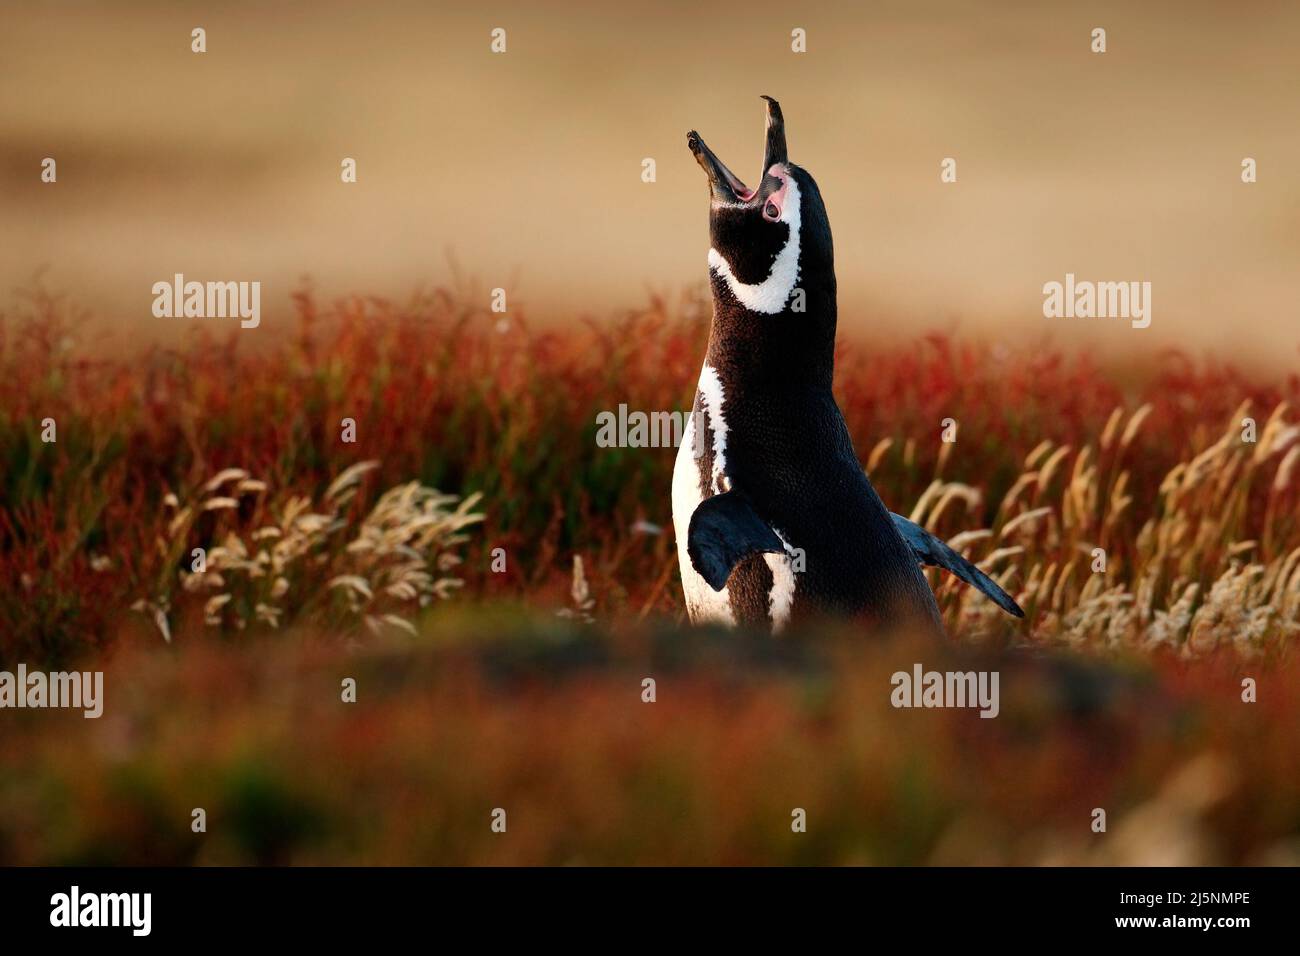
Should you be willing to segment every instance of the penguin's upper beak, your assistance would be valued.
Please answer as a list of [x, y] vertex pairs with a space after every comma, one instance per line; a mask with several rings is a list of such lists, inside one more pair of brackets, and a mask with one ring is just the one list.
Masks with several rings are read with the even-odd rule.
[[738, 200], [745, 201], [752, 197], [753, 191], [748, 189], [742, 181], [723, 164], [705, 143], [696, 131], [690, 130], [687, 137], [688, 146], [708, 177], [713, 200], [732, 201]]
[[[718, 159], [695, 130], [690, 130], [687, 137], [688, 146], [708, 177], [713, 200], [746, 202], [753, 198], [757, 190], [750, 189]], [[783, 116], [778, 102], [771, 97], [763, 96], [767, 103], [766, 135], [763, 168], [760, 174], [760, 180], [767, 176], [773, 164], [787, 162], [787, 151]]]

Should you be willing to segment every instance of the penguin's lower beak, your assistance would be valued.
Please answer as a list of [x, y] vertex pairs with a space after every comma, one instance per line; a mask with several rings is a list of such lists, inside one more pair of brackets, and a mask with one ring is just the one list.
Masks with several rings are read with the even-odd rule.
[[779, 103], [770, 96], [762, 96], [767, 103], [767, 119], [764, 160], [762, 176], [767, 176], [773, 165], [788, 163], [788, 158], [783, 115]]
[[697, 161], [708, 177], [713, 199], [729, 201], [748, 200], [754, 194], [716, 157], [695, 130], [690, 130], [687, 136], [687, 143]]

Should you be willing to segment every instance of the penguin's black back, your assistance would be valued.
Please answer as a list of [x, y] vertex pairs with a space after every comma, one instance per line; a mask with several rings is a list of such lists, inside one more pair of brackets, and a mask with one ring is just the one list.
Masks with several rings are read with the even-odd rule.
[[[791, 616], [795, 619], [821, 613], [865, 616], [888, 625], [911, 625], [941, 630], [937, 606], [912, 550], [899, 535], [888, 512], [861, 467], [844, 422], [829, 388], [791, 382], [783, 387], [755, 386], [729, 373], [722, 355], [712, 355], [725, 398], [721, 412], [726, 424], [726, 472], [731, 485], [747, 494], [757, 512], [792, 548], [802, 552], [803, 569], [796, 574]], [[752, 555], [738, 564], [727, 584], [736, 621], [759, 624], [770, 620], [773, 573], [762, 555]], [[711, 497], [712, 445], [706, 439], [700, 466], [702, 496]], [[694, 414], [710, 433], [706, 403], [698, 394]]]

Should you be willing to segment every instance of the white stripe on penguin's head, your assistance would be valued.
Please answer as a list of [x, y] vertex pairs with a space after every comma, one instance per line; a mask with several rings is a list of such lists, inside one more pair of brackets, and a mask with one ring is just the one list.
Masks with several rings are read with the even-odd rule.
[[710, 248], [708, 255], [709, 268], [722, 277], [737, 300], [751, 311], [763, 314], [776, 314], [783, 310], [798, 281], [799, 273], [801, 199], [798, 184], [783, 164], [776, 164], [768, 172], [782, 180], [782, 186], [764, 201], [765, 209], [769, 202], [778, 208], [778, 217], [773, 221], [784, 223], [789, 227], [789, 234], [786, 242], [774, 259], [768, 276], [759, 283], [742, 283], [735, 275], [731, 265], [715, 248]]

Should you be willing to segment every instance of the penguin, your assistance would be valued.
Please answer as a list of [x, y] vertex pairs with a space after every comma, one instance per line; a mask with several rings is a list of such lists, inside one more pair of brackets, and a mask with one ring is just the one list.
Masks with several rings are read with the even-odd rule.
[[921, 565], [942, 567], [983, 592], [1010, 614], [1024, 616], [1014, 601], [993, 581], [929, 532], [886, 508], [861, 465], [832, 392], [837, 299], [831, 227], [819, 188], [807, 170], [788, 161], [785, 123], [778, 101], [767, 96], [764, 159], [757, 187], [749, 188], [717, 158], [694, 129], [687, 134], [687, 145], [707, 176], [710, 195], [708, 270], [714, 308], [707, 351], [675, 463], [672, 485], [672, 509], [685, 602], [691, 622], [768, 628], [778, 633], [793, 620], [828, 614], [864, 618], [883, 628], [910, 628], [943, 634], [940, 614]]

